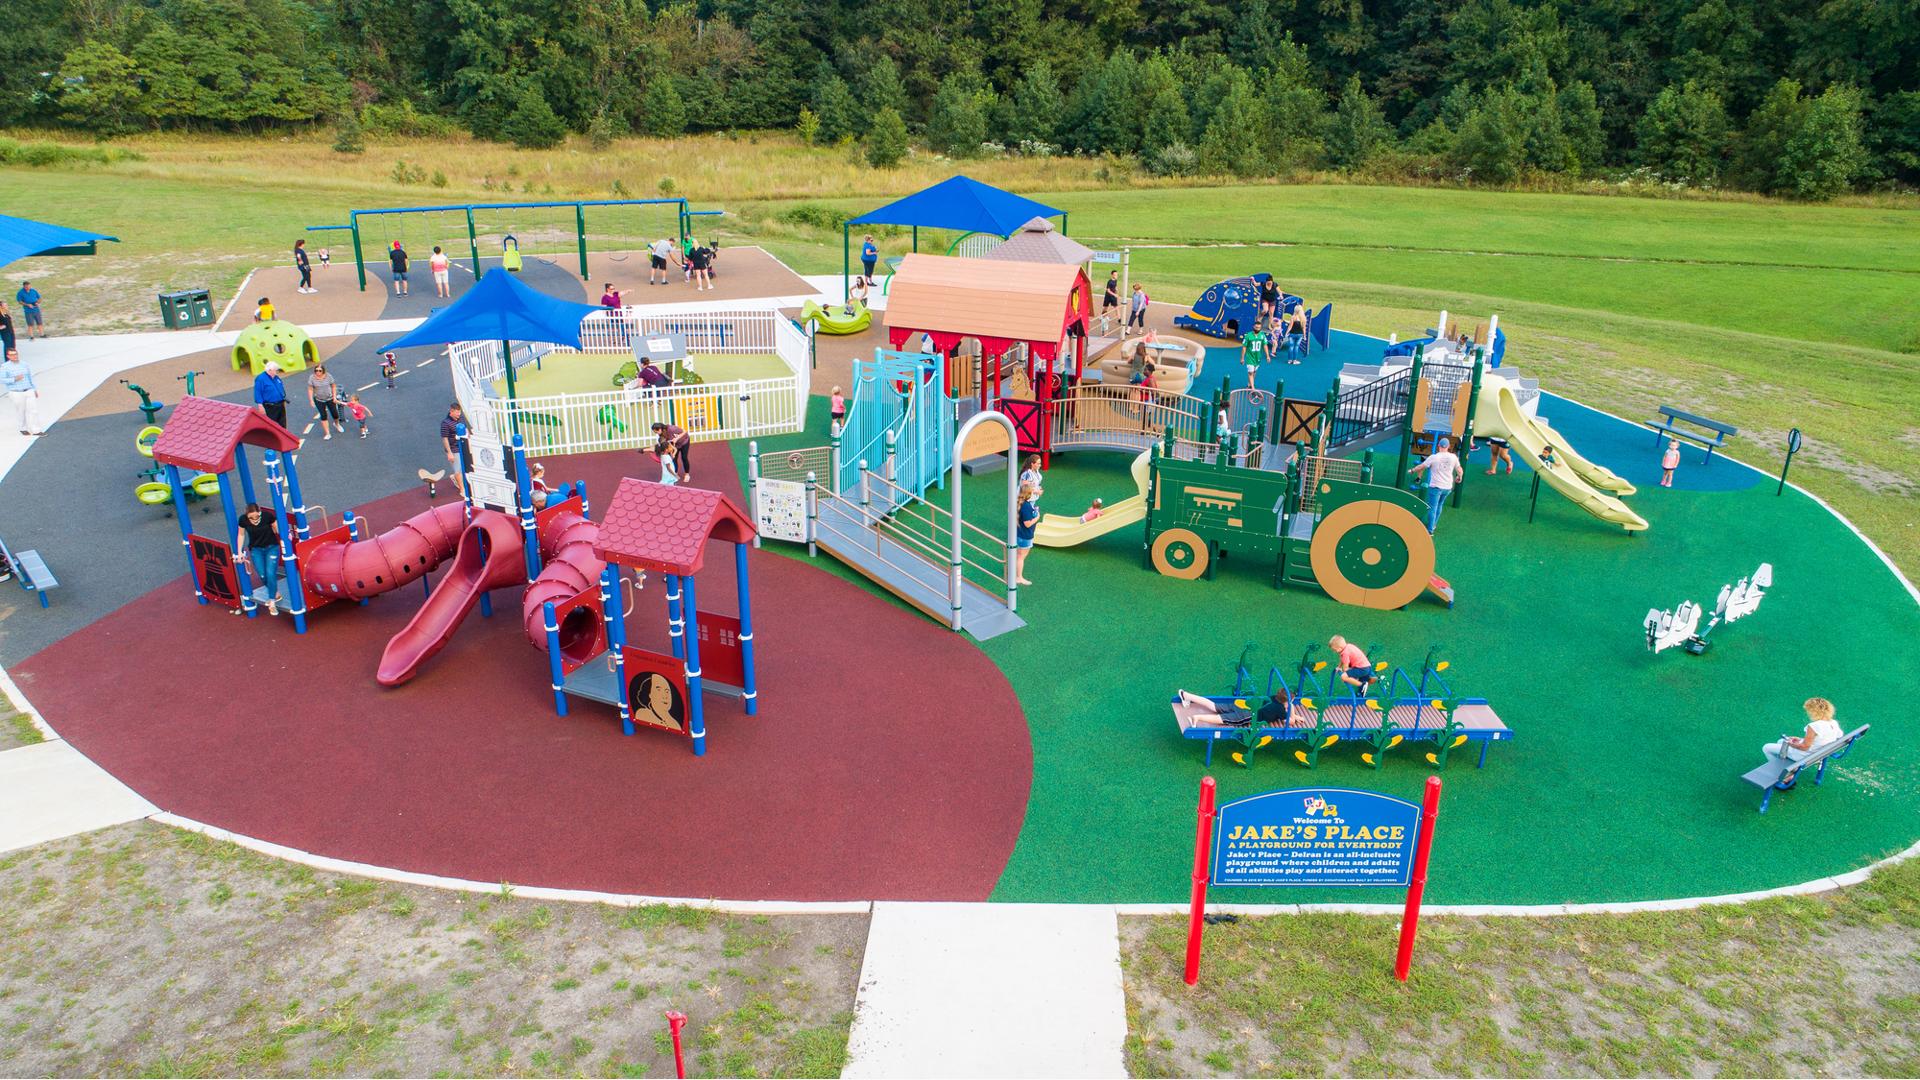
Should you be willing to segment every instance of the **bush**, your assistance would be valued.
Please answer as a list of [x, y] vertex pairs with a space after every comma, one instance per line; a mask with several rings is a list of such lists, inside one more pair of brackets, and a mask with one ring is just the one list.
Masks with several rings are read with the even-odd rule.
[[603, 111], [596, 114], [588, 126], [587, 133], [591, 147], [597, 150], [605, 150], [618, 135], [623, 133], [615, 120], [607, 112]]
[[810, 108], [801, 107], [795, 129], [803, 144], [810, 146], [814, 144], [819, 136], [821, 124], [819, 116]]
[[446, 188], [449, 182], [447, 177], [443, 171], [436, 169], [432, 174], [429, 183], [436, 188]]
[[1198, 154], [1183, 142], [1174, 139], [1149, 155], [1146, 164], [1149, 171], [1159, 176], [1185, 176], [1194, 172], [1198, 164]]
[[402, 159], [396, 161], [392, 167], [389, 174], [390, 178], [394, 183], [402, 185], [410, 185], [422, 183], [427, 179], [427, 174], [424, 168], [413, 165]]
[[500, 134], [515, 146], [524, 149], [545, 149], [557, 146], [564, 141], [567, 131], [565, 124], [552, 109], [536, 82], [530, 79], [524, 83], [514, 109], [502, 125]]
[[824, 205], [812, 203], [803, 203], [781, 210], [774, 219], [783, 224], [831, 230], [839, 230], [846, 219], [843, 212]]
[[865, 153], [868, 164], [875, 168], [893, 168], [906, 156], [909, 147], [906, 125], [899, 112], [890, 106], [876, 112], [867, 135]]
[[121, 149], [101, 147], [74, 147], [46, 141], [23, 143], [10, 139], [0, 139], [0, 165], [36, 168], [53, 166], [107, 164], [123, 160], [143, 160], [142, 155]]
[[361, 124], [350, 110], [342, 116], [336, 128], [336, 136], [332, 146], [334, 152], [345, 154], [363, 154], [366, 148]]
[[447, 117], [419, 111], [410, 100], [404, 100], [386, 105], [370, 103], [362, 109], [358, 124], [377, 137], [444, 137], [456, 134], [459, 129], [455, 121]]

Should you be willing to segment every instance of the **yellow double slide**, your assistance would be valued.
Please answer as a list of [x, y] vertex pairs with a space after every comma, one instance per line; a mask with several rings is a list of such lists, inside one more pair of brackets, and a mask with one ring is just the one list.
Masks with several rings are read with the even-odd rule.
[[[1535, 469], [1550, 488], [1594, 516], [1631, 532], [1647, 530], [1647, 521], [1629, 508], [1619, 496], [1632, 495], [1636, 487], [1609, 470], [1584, 458], [1545, 422], [1526, 414], [1508, 380], [1490, 376], [1482, 385], [1475, 414], [1474, 435], [1506, 440], [1513, 451]], [[1553, 448], [1554, 465], [1543, 467], [1541, 460], [1548, 446]]]

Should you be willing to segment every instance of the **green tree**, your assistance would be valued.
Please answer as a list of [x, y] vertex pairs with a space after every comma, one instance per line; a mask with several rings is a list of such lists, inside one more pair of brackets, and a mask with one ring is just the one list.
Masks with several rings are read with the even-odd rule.
[[332, 150], [337, 153], [348, 154], [363, 154], [366, 148], [361, 124], [355, 111], [349, 108], [341, 114], [336, 126], [335, 139], [332, 145]]
[[890, 107], [884, 107], [874, 115], [866, 136], [866, 158], [869, 164], [876, 168], [893, 168], [905, 157], [908, 150], [908, 132], [904, 121], [898, 111]]
[[68, 51], [60, 67], [60, 103], [63, 115], [71, 122], [104, 136], [124, 133], [133, 129], [140, 94], [134, 61], [108, 42], [95, 40]]
[[831, 144], [859, 135], [860, 129], [860, 107], [844, 79], [829, 66], [824, 65], [816, 75], [811, 94], [812, 111], [819, 117], [820, 136], [824, 142]]
[[1051, 64], [1043, 58], [1028, 66], [1013, 89], [1007, 131], [1009, 144], [1030, 143], [1057, 144], [1066, 109], [1065, 99]]
[[565, 124], [549, 105], [536, 80], [524, 79], [515, 106], [500, 127], [500, 137], [523, 149], [544, 149], [559, 145], [565, 138], [567, 131]]
[[1198, 167], [1205, 173], [1251, 177], [1264, 173], [1267, 163], [1261, 138], [1264, 111], [1247, 74], [1236, 69], [1229, 80], [1227, 90], [1214, 111], [1205, 130], [1198, 152]]
[[661, 73], [650, 79], [642, 98], [643, 132], [660, 137], [673, 137], [685, 133], [687, 125], [687, 109], [672, 76]]
[[1879, 176], [1894, 179], [1910, 185], [1920, 184], [1920, 90], [1892, 94], [1881, 100], [1874, 109], [1873, 169]]
[[1867, 168], [1868, 160], [1862, 137], [1862, 98], [1857, 88], [1832, 85], [1809, 103], [1803, 123], [1787, 142], [1779, 171], [1780, 184], [1800, 198], [1825, 200], [1849, 190], [1856, 178]]
[[1142, 154], [1150, 162], [1168, 147], [1177, 143], [1184, 144], [1189, 122], [1185, 101], [1176, 89], [1162, 89], [1149, 104], [1143, 129]]
[[800, 111], [795, 127], [796, 132], [804, 145], [814, 145], [818, 142], [820, 135], [820, 121], [818, 116], [811, 108], [803, 107]]
[[1715, 92], [1692, 81], [1676, 86], [1669, 84], [1649, 105], [1638, 127], [1638, 151], [1641, 162], [1667, 178], [1702, 185], [1711, 183], [1719, 177], [1728, 139], [1728, 123], [1721, 97]]
[[1783, 78], [1775, 82], [1749, 116], [1735, 143], [1733, 158], [1733, 177], [1741, 185], [1761, 192], [1777, 192], [1783, 189], [1780, 176], [1788, 145], [1805, 124], [1809, 108], [1798, 81]]
[[977, 71], [963, 70], [952, 73], [942, 80], [932, 102], [926, 132], [928, 141], [933, 148], [954, 157], [965, 158], [977, 155], [987, 135], [987, 103], [991, 100]]
[[909, 102], [898, 65], [891, 57], [883, 55], [861, 71], [857, 79], [859, 103], [866, 113], [876, 121], [883, 110], [892, 109], [903, 122], [908, 112]]
[[1393, 134], [1377, 104], [1365, 91], [1358, 75], [1347, 79], [1336, 108], [1327, 126], [1325, 144], [1329, 159], [1338, 167], [1349, 169], [1361, 167], [1376, 154], [1392, 147]]
[[1558, 96], [1558, 110], [1572, 161], [1571, 172], [1591, 172], [1604, 165], [1606, 156], [1606, 137], [1594, 87], [1588, 82], [1574, 82], [1561, 89]]
[[1516, 179], [1525, 160], [1526, 140], [1530, 125], [1522, 107], [1520, 95], [1507, 86], [1489, 90], [1481, 96], [1455, 136], [1452, 159], [1473, 180], [1497, 184], [1509, 183]]

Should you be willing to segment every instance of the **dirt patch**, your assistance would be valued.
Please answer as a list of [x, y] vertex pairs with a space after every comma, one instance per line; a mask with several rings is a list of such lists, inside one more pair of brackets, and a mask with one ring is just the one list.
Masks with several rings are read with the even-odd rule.
[[1135, 1076], [1290, 1075], [1825, 1075], [1912, 1076], [1920, 1069], [1920, 860], [1910, 860], [1842, 893], [1669, 913], [1531, 919], [1442, 917], [1423, 920], [1413, 979], [1401, 986], [1390, 975], [1398, 923], [1392, 918], [1331, 915], [1254, 917], [1208, 927], [1200, 985], [1182, 983], [1186, 920], [1176, 917], [1122, 919], [1121, 931], [1128, 1000], [1130, 1072]]
[[867, 920], [865, 916], [743, 917], [682, 908], [546, 904], [500, 895], [460, 894], [324, 874], [164, 826], [136, 823], [15, 853], [0, 862], [0, 1075], [672, 1075], [672, 1054], [663, 1013], [671, 1008], [691, 1017], [684, 1035], [689, 1069], [703, 1074], [833, 1076], [842, 1068]]
[[45, 737], [25, 714], [17, 713], [6, 707], [4, 702], [0, 702], [0, 752], [45, 741]]

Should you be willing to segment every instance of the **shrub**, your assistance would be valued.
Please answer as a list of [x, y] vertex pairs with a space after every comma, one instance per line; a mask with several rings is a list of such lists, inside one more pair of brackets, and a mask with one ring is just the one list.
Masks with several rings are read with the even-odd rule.
[[336, 129], [336, 136], [332, 146], [333, 151], [344, 154], [361, 154], [366, 150], [361, 123], [350, 110], [341, 117]]
[[810, 146], [814, 144], [819, 136], [821, 125], [819, 116], [810, 108], [801, 107], [796, 126], [796, 131], [803, 143]]
[[514, 109], [502, 125], [500, 133], [507, 141], [522, 149], [546, 149], [559, 145], [566, 136], [566, 126], [554, 111], [537, 84], [531, 78], [524, 83]]
[[436, 188], [444, 188], [448, 186], [448, 179], [443, 171], [436, 169], [432, 174], [429, 183]]
[[394, 183], [404, 185], [411, 185], [424, 182], [427, 178], [427, 174], [424, 168], [408, 163], [404, 158], [395, 162], [390, 171], [389, 176]]
[[825, 230], [837, 230], [841, 228], [845, 219], [843, 212], [821, 204], [813, 203], [803, 203], [781, 210], [774, 219], [783, 224], [817, 228]]
[[867, 135], [865, 155], [868, 164], [875, 168], [893, 168], [906, 156], [909, 146], [906, 126], [899, 112], [890, 106], [876, 112]]
[[1149, 171], [1159, 176], [1184, 176], [1194, 172], [1198, 163], [1198, 154], [1183, 142], [1175, 139], [1150, 154], [1146, 163]]
[[412, 101], [404, 99], [392, 104], [369, 103], [362, 109], [358, 122], [367, 131], [377, 136], [416, 137], [446, 137], [457, 133], [458, 125], [450, 118], [417, 110]]

